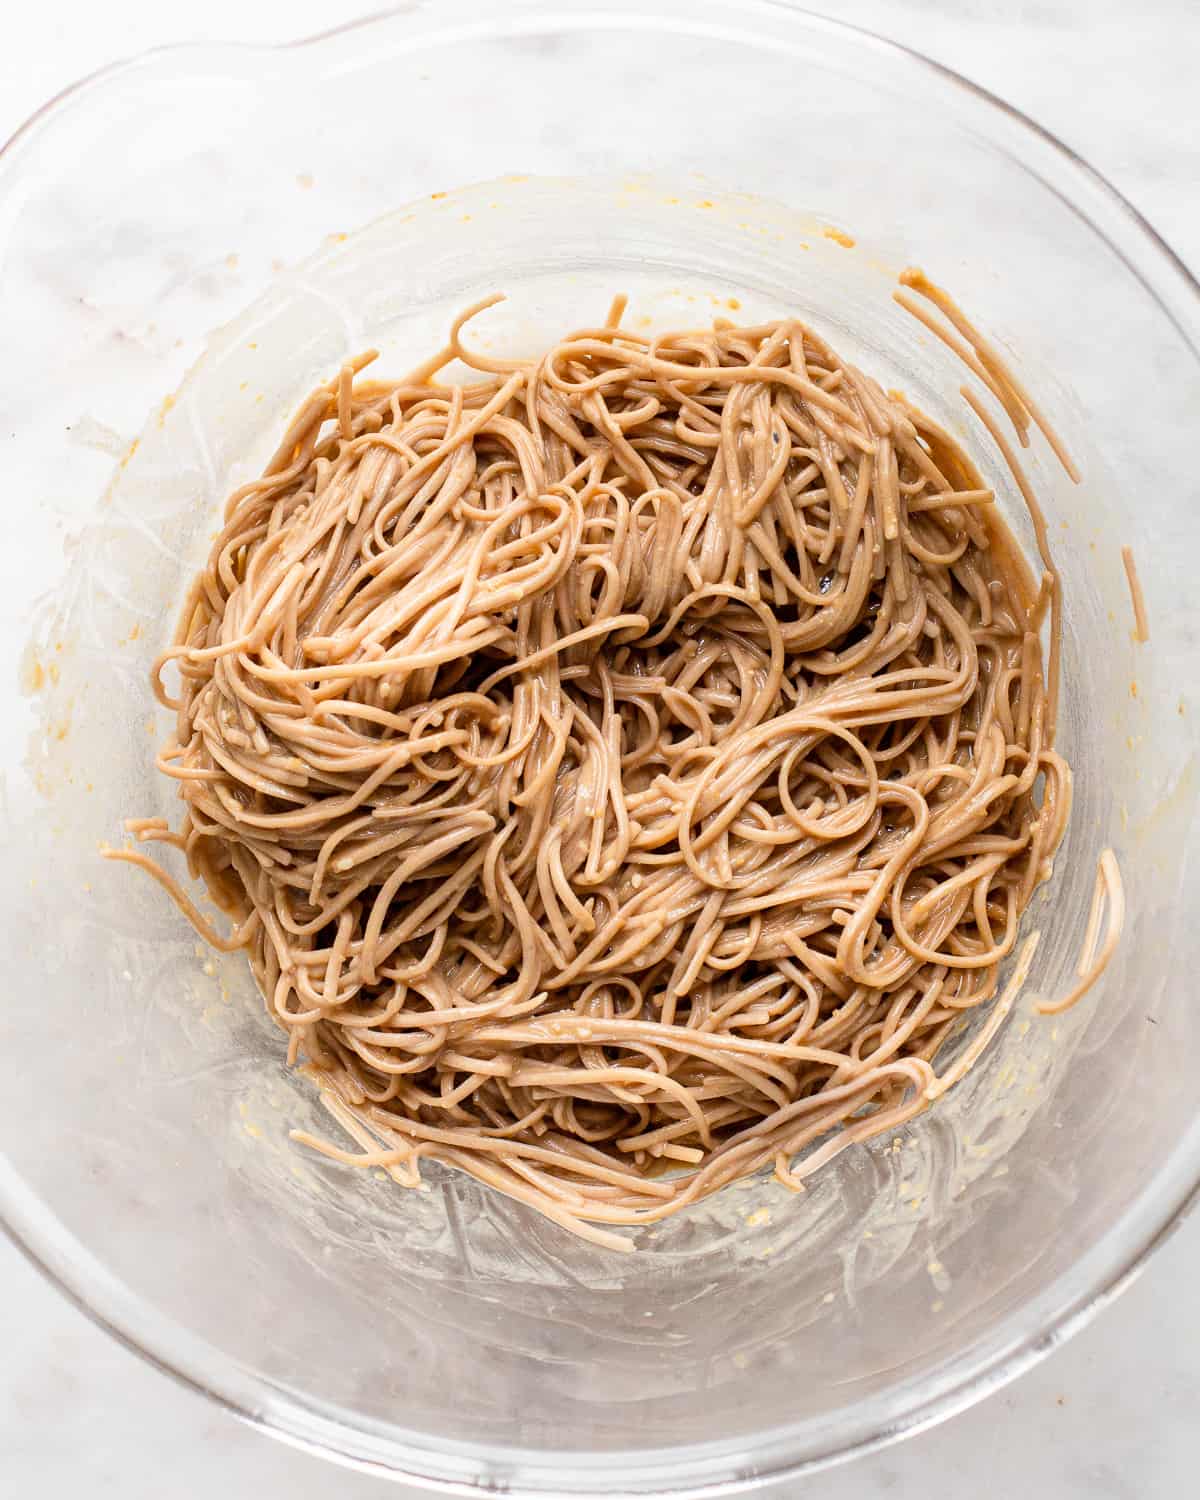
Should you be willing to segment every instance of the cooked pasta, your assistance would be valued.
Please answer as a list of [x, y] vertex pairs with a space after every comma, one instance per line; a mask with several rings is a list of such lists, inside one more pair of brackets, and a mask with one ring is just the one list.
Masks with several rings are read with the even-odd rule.
[[[398, 384], [357, 380], [359, 359], [304, 402], [263, 476], [235, 493], [164, 658], [179, 674], [175, 735], [158, 760], [184, 802], [180, 832], [143, 819], [138, 836], [174, 842], [236, 928], [223, 940], [176, 885], [182, 909], [207, 940], [245, 949], [269, 1008], [357, 1149], [297, 1138], [414, 1185], [422, 1157], [457, 1167], [602, 1245], [630, 1248], [616, 1227], [650, 1223], [765, 1165], [791, 1188], [847, 1144], [908, 1121], [971, 1063], [1013, 1000], [997, 1001], [998, 974], [1066, 826], [1071, 775], [1053, 745], [1060, 588], [1046, 548], [1040, 588], [1028, 574], [973, 463], [945, 430], [851, 365], [796, 319], [643, 338], [620, 327], [621, 298], [605, 324], [574, 333], [532, 362], [488, 359], [464, 345], [465, 313], [444, 349]], [[968, 323], [952, 318], [966, 357], [1024, 434], [1042, 415]], [[939, 1080], [936, 1055], [969, 1011], [993, 1009], [976, 1048]], [[1038, 633], [1051, 604], [1049, 685]], [[438, 379], [455, 358], [468, 368], [465, 382]]]

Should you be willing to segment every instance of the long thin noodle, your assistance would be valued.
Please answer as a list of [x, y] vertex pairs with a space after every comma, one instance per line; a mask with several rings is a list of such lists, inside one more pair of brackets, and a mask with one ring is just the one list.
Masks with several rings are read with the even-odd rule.
[[[1087, 929], [1077, 970], [1078, 982], [1062, 997], [1054, 1001], [1039, 1001], [1034, 1008], [1041, 1015], [1057, 1015], [1074, 1006], [1092, 987], [1104, 972], [1115, 953], [1123, 924], [1125, 908], [1124, 890], [1116, 857], [1111, 849], [1105, 849], [1101, 855]], [[1099, 941], [1101, 914], [1106, 907], [1108, 919], [1103, 941]]]
[[1149, 627], [1144, 595], [1131, 546], [1123, 546], [1121, 550], [1122, 559], [1130, 594], [1135, 623], [1134, 638], [1137, 643], [1144, 644], [1149, 640]]
[[[360, 1154], [299, 1134], [306, 1145], [416, 1185], [424, 1156], [458, 1167], [607, 1248], [629, 1248], [609, 1227], [652, 1222], [765, 1165], [791, 1188], [846, 1146], [911, 1119], [969, 1067], [1004, 1020], [1031, 958], [1030, 939], [999, 1002], [998, 974], [1065, 827], [1071, 780], [1053, 745], [1057, 652], [1047, 688], [1037, 632], [1047, 588], [1058, 633], [1059, 586], [1047, 548], [1038, 600], [970, 460], [944, 432], [839, 357], [797, 320], [642, 337], [621, 330], [622, 297], [602, 324], [569, 337], [534, 362], [486, 359], [469, 351], [458, 318], [446, 346], [398, 385], [354, 381], [355, 361], [305, 403], [266, 475], [236, 493], [160, 668], [179, 673], [175, 735], [158, 760], [185, 804], [178, 843], [236, 929], [222, 940], [170, 876], [131, 850], [113, 855], [151, 868], [210, 943], [245, 947], [261, 992]], [[951, 317], [991, 389], [1044, 428], [1040, 414], [972, 328]], [[963, 1060], [939, 1080], [931, 1061], [967, 1009], [990, 1013]], [[1090, 983], [1115, 945], [1120, 912], [1081, 977]], [[433, 382], [453, 357], [475, 371], [466, 385]], [[1121, 902], [1114, 859], [1100, 866], [1111, 916]], [[161, 824], [141, 821], [138, 836], [162, 840]]]

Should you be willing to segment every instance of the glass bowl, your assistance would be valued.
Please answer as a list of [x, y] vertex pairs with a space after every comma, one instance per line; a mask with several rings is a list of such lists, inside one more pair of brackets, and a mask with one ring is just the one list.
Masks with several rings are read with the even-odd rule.
[[[0, 1019], [7, 1083], [0, 1095], [0, 1209], [16, 1240], [95, 1319], [171, 1373], [280, 1437], [363, 1467], [449, 1489], [530, 1493], [716, 1493], [821, 1465], [945, 1417], [1027, 1366], [1112, 1294], [1186, 1208], [1200, 1177], [1197, 878], [1194, 860], [1197, 645], [1194, 423], [1200, 404], [1200, 303], [1194, 281], [1128, 205], [1052, 139], [998, 102], [911, 52], [780, 3], [620, 0], [564, 6], [544, 0], [419, 4], [296, 47], [171, 49], [107, 70], [46, 108], [0, 157], [0, 281], [5, 337], [0, 439], [11, 524], [1, 553], [3, 932], [9, 974]], [[510, 293], [472, 332], [490, 346], [521, 350], [600, 314], [619, 289], [642, 326], [703, 322], [719, 311], [797, 311], [967, 439], [1026, 544], [1015, 492], [957, 394], [964, 371], [890, 300], [897, 270], [916, 261], [1003, 344], [1062, 430], [1085, 475], [1073, 488], [1036, 444], [1025, 459], [1050, 516], [1067, 598], [1061, 742], [1076, 767], [1075, 814], [1053, 880], [1026, 919], [1043, 934], [1027, 992], [979, 1068], [919, 1122], [836, 1160], [799, 1199], [753, 1180], [639, 1236], [639, 1254], [615, 1258], [436, 1168], [423, 1195], [304, 1154], [287, 1130], [318, 1123], [310, 1089], [292, 1075], [240, 960], [206, 955], [158, 889], [98, 857], [126, 815], [174, 811], [151, 761], [158, 723], [145, 677], [224, 495], [261, 462], [291, 407], [349, 351], [377, 344], [389, 369], [436, 344], [452, 312], [496, 288]], [[1057, 994], [1074, 970], [1098, 851], [1112, 844], [1124, 870], [1130, 917], [1116, 961], [1083, 1005], [1053, 1021], [1032, 1015], [1033, 996]], [[1119, 548], [1132, 546], [1147, 594], [1152, 639], [1134, 643]]]

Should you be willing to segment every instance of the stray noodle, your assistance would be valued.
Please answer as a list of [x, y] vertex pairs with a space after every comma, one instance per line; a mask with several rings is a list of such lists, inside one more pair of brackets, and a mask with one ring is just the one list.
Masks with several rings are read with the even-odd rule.
[[1121, 553], [1133, 608], [1135, 623], [1134, 638], [1137, 643], [1143, 644], [1149, 641], [1149, 627], [1144, 595], [1131, 546], [1122, 546]]

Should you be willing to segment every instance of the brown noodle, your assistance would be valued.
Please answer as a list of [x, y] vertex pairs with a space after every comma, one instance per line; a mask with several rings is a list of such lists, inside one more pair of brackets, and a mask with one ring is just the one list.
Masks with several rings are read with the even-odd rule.
[[1144, 595], [1132, 548], [1124, 545], [1121, 551], [1134, 617], [1134, 626], [1133, 639], [1139, 644], [1145, 644], [1149, 639], [1149, 628]]
[[[791, 1187], [845, 1146], [908, 1121], [968, 1068], [1007, 1014], [1033, 952], [1029, 938], [999, 1002], [997, 976], [1066, 825], [1071, 777], [1053, 742], [1061, 596], [1041, 523], [1043, 586], [1030, 579], [972, 462], [946, 433], [793, 320], [643, 338], [620, 329], [621, 298], [604, 325], [574, 334], [532, 363], [486, 359], [462, 346], [463, 314], [446, 348], [398, 385], [353, 381], [360, 359], [306, 400], [262, 478], [236, 492], [167, 653], [180, 675], [176, 734], [158, 758], [186, 807], [179, 835], [143, 819], [138, 837], [176, 843], [237, 929], [221, 940], [174, 880], [133, 850], [112, 853], [155, 870], [207, 942], [246, 949], [267, 1003], [359, 1152], [295, 1136], [338, 1160], [381, 1166], [413, 1186], [422, 1156], [458, 1167], [604, 1246], [631, 1248], [607, 1227], [652, 1222], [767, 1164]], [[967, 359], [1025, 436], [1039, 410], [942, 292], [909, 278], [953, 322]], [[993, 1006], [969, 1050], [939, 1079], [932, 1060], [969, 1010]], [[1051, 603], [1050, 689], [1045, 682], [1038, 628]], [[434, 381], [455, 356], [476, 373], [466, 385]]]

